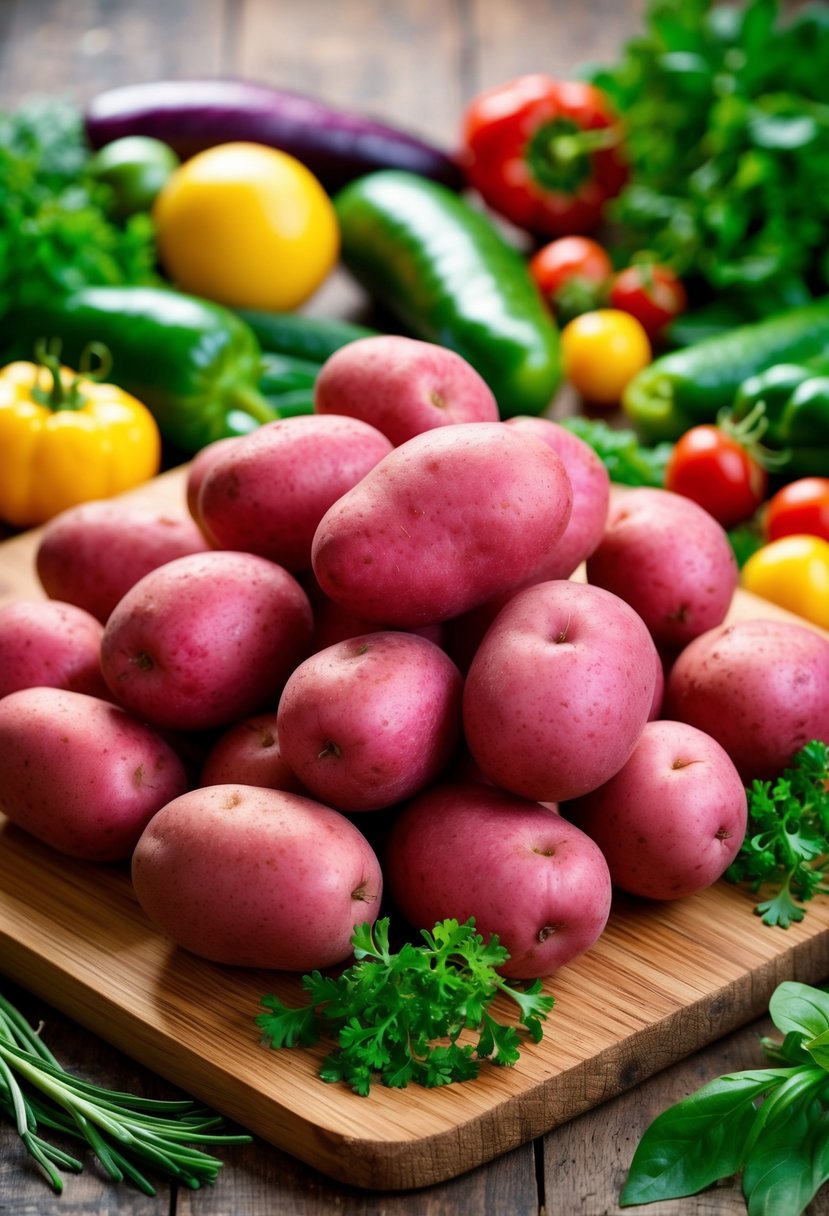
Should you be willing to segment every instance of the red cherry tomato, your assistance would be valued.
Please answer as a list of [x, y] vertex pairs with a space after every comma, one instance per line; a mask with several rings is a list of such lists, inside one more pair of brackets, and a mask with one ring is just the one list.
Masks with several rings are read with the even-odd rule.
[[737, 440], [713, 425], [701, 425], [689, 429], [675, 444], [666, 469], [665, 488], [696, 501], [726, 528], [751, 518], [766, 497], [768, 482], [767, 472]]
[[770, 499], [764, 513], [764, 532], [769, 541], [793, 534], [806, 534], [821, 537], [829, 542], [829, 478], [817, 477], [808, 477], [794, 481], [783, 487]]
[[667, 324], [685, 311], [687, 307], [687, 295], [684, 285], [672, 270], [662, 265], [645, 263], [634, 263], [616, 274], [610, 285], [609, 299], [612, 307], [629, 312], [639, 320], [652, 340], [658, 337]]
[[545, 245], [529, 261], [530, 272], [542, 296], [558, 319], [564, 324], [584, 312], [591, 311], [600, 305], [604, 299], [613, 268], [610, 256], [600, 244], [588, 237], [573, 235], [559, 238]]

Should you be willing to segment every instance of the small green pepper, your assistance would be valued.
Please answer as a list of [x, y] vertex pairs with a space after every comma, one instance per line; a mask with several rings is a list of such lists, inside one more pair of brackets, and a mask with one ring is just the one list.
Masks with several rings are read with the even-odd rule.
[[816, 475], [829, 476], [829, 375], [817, 373], [814, 366], [806, 364], [779, 364], [745, 380], [736, 393], [732, 414], [738, 421], [762, 406], [766, 426], [762, 443], [785, 454], [780, 468], [787, 478]]
[[222, 306], [163, 287], [89, 287], [47, 305], [16, 313], [10, 328], [13, 350], [31, 350], [33, 342], [42, 337], [60, 341], [61, 358], [72, 364], [91, 340], [103, 343], [112, 356], [111, 382], [142, 400], [153, 413], [164, 441], [189, 456], [216, 439], [247, 433], [277, 416], [257, 387], [262, 367], [261, 349], [250, 327], [240, 318]]

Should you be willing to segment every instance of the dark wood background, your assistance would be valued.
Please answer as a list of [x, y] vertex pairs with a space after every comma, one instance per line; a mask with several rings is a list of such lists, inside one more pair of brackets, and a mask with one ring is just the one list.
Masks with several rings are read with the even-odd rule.
[[[238, 75], [316, 94], [328, 101], [396, 123], [450, 148], [455, 144], [463, 106], [480, 89], [534, 69], [565, 76], [584, 60], [613, 60], [622, 42], [640, 30], [645, 0], [235, 0], [0, 0], [0, 109], [10, 109], [33, 95], [48, 93], [82, 104], [101, 89], [120, 83], [195, 75]], [[188, 1216], [308, 1216], [334, 1212], [350, 1216], [617, 1216], [619, 1192], [636, 1143], [649, 1122], [664, 1108], [722, 1072], [758, 1066], [762, 1060], [758, 1039], [771, 1025], [764, 1020], [728, 1037], [592, 1112], [487, 1165], [443, 1185], [406, 1193], [360, 1192], [336, 1183], [262, 1142], [222, 1151], [226, 1164], [215, 1186], [195, 1193], [161, 1185], [154, 1199], [106, 1182], [90, 1161], [81, 1177], [69, 1176], [63, 1197], [52, 1196], [8, 1125], [0, 1127], [0, 1213], [18, 1216], [83, 1213]], [[2, 990], [37, 1025], [64, 1065], [102, 1084], [155, 1096], [175, 1096], [173, 1088], [27, 993], [6, 982]], [[660, 1216], [733, 1216], [746, 1210], [738, 1187], [725, 1183], [698, 1197], [626, 1210]], [[337, 272], [309, 306], [309, 311], [339, 316], [357, 313], [365, 302], [346, 276]], [[810, 1207], [811, 1216], [829, 1214], [828, 1194]]]

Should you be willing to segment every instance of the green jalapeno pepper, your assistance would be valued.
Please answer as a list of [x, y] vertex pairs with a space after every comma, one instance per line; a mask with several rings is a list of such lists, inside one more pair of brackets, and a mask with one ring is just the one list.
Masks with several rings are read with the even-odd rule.
[[747, 379], [737, 390], [732, 413], [735, 419], [741, 419], [761, 407], [766, 426], [762, 438], [763, 444], [786, 454], [779, 469], [787, 478], [816, 475], [829, 476], [829, 367], [821, 374], [815, 364], [780, 364]]
[[254, 334], [242, 319], [224, 307], [164, 287], [89, 287], [42, 307], [17, 313], [11, 325], [14, 354], [24, 356], [39, 337], [60, 340], [62, 359], [72, 364], [91, 340], [105, 344], [112, 357], [111, 381], [143, 401], [154, 415], [164, 441], [188, 456], [217, 439], [246, 433], [277, 416], [257, 387], [262, 370], [262, 353]]

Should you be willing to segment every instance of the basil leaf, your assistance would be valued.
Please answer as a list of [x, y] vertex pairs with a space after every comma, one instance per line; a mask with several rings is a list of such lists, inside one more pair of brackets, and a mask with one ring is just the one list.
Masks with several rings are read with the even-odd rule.
[[797, 1032], [812, 1040], [829, 1031], [829, 993], [795, 981], [784, 981], [773, 992], [769, 1005], [769, 1012], [776, 1027], [784, 1033]]
[[829, 1073], [829, 1030], [827, 1030], [813, 1039], [805, 1043], [804, 1046], [816, 1064]]
[[823, 1107], [818, 1100], [797, 1105], [779, 1124], [770, 1125], [746, 1160], [743, 1178], [743, 1189], [749, 1216], [800, 1216], [829, 1176], [829, 1140]]
[[742, 1167], [744, 1150], [757, 1114], [755, 1103], [788, 1076], [790, 1071], [767, 1069], [728, 1074], [716, 1079], [662, 1113], [647, 1129], [636, 1150], [620, 1200], [622, 1207], [691, 1195], [721, 1179], [736, 1174]]

